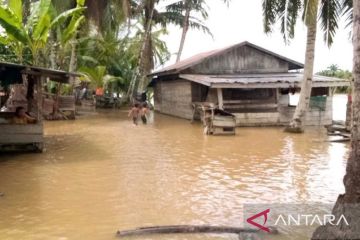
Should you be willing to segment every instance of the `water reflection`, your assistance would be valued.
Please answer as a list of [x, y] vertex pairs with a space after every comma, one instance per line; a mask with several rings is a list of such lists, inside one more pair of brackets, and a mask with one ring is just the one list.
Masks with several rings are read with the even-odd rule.
[[[6, 194], [0, 201], [0, 239], [113, 239], [116, 229], [126, 229], [140, 226], [178, 224], [209, 224], [242, 226], [242, 203], [281, 203], [324, 202], [333, 203], [339, 193], [344, 191], [342, 183], [348, 149], [347, 144], [326, 142], [327, 136], [322, 128], [309, 129], [304, 135], [287, 135], [279, 128], [239, 128], [236, 137], [220, 137], [204, 136], [200, 125], [178, 119], [156, 114], [148, 126], [133, 127], [124, 112], [110, 111], [68, 122], [46, 122], [46, 152], [42, 154], [0, 155], [0, 191]], [[204, 239], [204, 236], [186, 235], [187, 236], [143, 237], [138, 239]], [[237, 239], [236, 236], [207, 235], [205, 239]], [[275, 239], [286, 239], [285, 235]], [[292, 239], [302, 239], [293, 235]]]

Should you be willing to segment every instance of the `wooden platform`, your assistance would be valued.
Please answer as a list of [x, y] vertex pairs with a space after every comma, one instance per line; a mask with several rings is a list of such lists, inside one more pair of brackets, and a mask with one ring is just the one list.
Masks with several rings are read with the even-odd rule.
[[204, 126], [204, 133], [208, 135], [235, 135], [236, 131], [236, 117], [232, 114], [217, 108], [213, 103], [203, 103], [193, 103], [193, 121], [195, 118], [196, 114], [199, 114]]
[[24, 125], [12, 124], [0, 124], [0, 150], [6, 151], [9, 150], [19, 150], [23, 149], [27, 150], [42, 151], [43, 149], [43, 141], [44, 143], [43, 134], [43, 124], [28, 124]]
[[349, 142], [351, 139], [351, 135], [350, 131], [346, 128], [345, 123], [337, 121], [336, 122], [334, 121], [332, 125], [326, 126], [328, 136], [333, 136], [337, 138], [330, 139], [329, 142]]

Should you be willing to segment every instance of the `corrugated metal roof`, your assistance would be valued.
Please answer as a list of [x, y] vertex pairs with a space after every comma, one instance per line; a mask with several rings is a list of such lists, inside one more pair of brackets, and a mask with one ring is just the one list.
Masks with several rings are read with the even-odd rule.
[[297, 69], [301, 69], [305, 66], [303, 64], [285, 57], [268, 50], [256, 45], [246, 41], [241, 43], [233, 45], [220, 49], [210, 51], [198, 54], [194, 56], [181, 61], [177, 63], [154, 72], [149, 75], [150, 76], [162, 75], [179, 73], [183, 70], [187, 69], [202, 62], [207, 59], [222, 54], [227, 51], [233, 48], [244, 46], [249, 46], [263, 52], [290, 63], [290, 70]]
[[[230, 75], [199, 75], [181, 74], [180, 78], [199, 83], [200, 84], [208, 86], [212, 88], [278, 88], [299, 87], [303, 79], [303, 73], [270, 73], [268, 74], [258, 74]], [[336, 78], [324, 77], [325, 76], [314, 75], [313, 80], [313, 87], [329, 87], [346, 86], [350, 86], [350, 81]]]
[[69, 77], [73, 77], [80, 76], [80, 75], [76, 73], [72, 73], [59, 70], [50, 69], [41, 67], [24, 65], [6, 62], [0, 62], [0, 79], [2, 74], [4, 74], [7, 70], [11, 69], [15, 71], [32, 74], [40, 74], [46, 77], [48, 77], [48, 76], [52, 78], [52, 80], [57, 81], [64, 83], [68, 83], [69, 81]]

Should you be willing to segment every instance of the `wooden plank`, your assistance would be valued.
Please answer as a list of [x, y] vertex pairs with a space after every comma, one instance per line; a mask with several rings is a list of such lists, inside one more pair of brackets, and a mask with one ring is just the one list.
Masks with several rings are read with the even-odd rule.
[[348, 142], [352, 140], [349, 138], [340, 138], [338, 139], [333, 139], [329, 140], [329, 142], [333, 142], [337, 143]]
[[28, 124], [24, 125], [20, 124], [0, 124], [0, 131], [1, 135], [23, 134], [43, 134], [43, 125], [41, 124]]
[[235, 105], [225, 105], [225, 108], [228, 109], [242, 109], [253, 108], [262, 109], [273, 108], [277, 108], [278, 105], [276, 104], [247, 104], [237, 105], [233, 104]]
[[222, 90], [223, 89], [219, 88], [217, 90], [218, 101], [219, 109], [223, 110], [224, 108], [223, 95]]
[[236, 125], [236, 124], [235, 120], [231, 121], [225, 121], [217, 120], [213, 120], [212, 126], [213, 125], [215, 127], [235, 127]]
[[212, 134], [215, 135], [234, 135], [236, 134], [235, 129], [235, 128], [230, 129], [226, 131], [221, 127], [213, 127], [213, 129]]
[[[212, 83], [210, 88], [240, 88], [247, 89], [252, 88], [250, 89], [257, 88], [290, 88], [288, 87], [300, 88], [301, 83], [245, 83], [247, 84], [241, 83]], [[344, 86], [348, 86], [342, 82], [337, 83], [327, 82], [313, 82], [313, 87], [331, 87]]]
[[43, 135], [41, 134], [15, 134], [11, 135], [0, 135], [0, 144], [16, 144], [35, 143], [41, 143], [45, 140], [43, 140]]
[[[118, 231], [117, 234], [118, 237], [126, 237], [139, 235], [152, 234], [164, 234], [185, 233], [231, 233], [235, 234], [246, 233], [256, 233], [261, 231], [259, 229], [249, 228], [232, 227], [220, 226], [211, 226], [205, 225], [201, 226], [191, 225], [174, 225], [170, 226], [159, 226], [149, 227], [137, 228], [132, 230]], [[278, 234], [278, 230], [274, 227], [270, 227], [270, 234]]]
[[44, 80], [45, 82], [45, 77], [43, 76], [38, 77], [36, 85], [37, 97], [36, 102], [37, 100], [37, 120], [40, 122], [42, 122], [43, 108], [43, 100], [42, 87]]
[[270, 99], [266, 100], [262, 99], [252, 99], [248, 100], [224, 100], [224, 105], [229, 104], [259, 104], [274, 103], [274, 99]]

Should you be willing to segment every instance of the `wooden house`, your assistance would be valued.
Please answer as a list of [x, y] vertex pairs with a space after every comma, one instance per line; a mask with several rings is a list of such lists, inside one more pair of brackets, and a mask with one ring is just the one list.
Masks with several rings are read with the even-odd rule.
[[[61, 83], [69, 83], [70, 79], [76, 75], [72, 74], [66, 72], [37, 67], [26, 66], [22, 65], [7, 63], [0, 63], [0, 84], [7, 92], [11, 91], [10, 96], [7, 102], [11, 102], [11, 107], [2, 108], [0, 112], [0, 150], [17, 150], [21, 149], [42, 151], [43, 147], [43, 114], [44, 98], [43, 89], [46, 78]], [[20, 106], [23, 107], [37, 120], [35, 124], [13, 124], [11, 120], [14, 116], [15, 109]], [[19, 91], [13, 91], [17, 89]]]
[[[151, 73], [152, 80], [149, 86], [154, 89], [154, 104], [155, 110], [161, 113], [192, 120], [194, 114], [193, 107], [194, 103], [214, 103], [218, 108], [236, 115], [236, 126], [267, 126], [286, 125], [292, 118], [295, 108], [290, 103], [290, 95], [299, 91], [303, 77], [301, 70], [305, 68], [303, 64], [287, 58], [248, 42], [242, 43], [218, 50], [202, 53], [155, 72]], [[349, 81], [314, 75], [313, 80], [313, 86], [309, 111], [306, 115], [306, 125], [326, 125], [332, 122], [332, 90], [337, 87], [350, 85]]]

